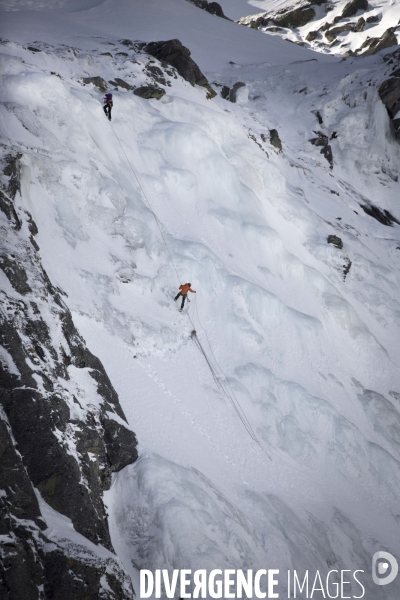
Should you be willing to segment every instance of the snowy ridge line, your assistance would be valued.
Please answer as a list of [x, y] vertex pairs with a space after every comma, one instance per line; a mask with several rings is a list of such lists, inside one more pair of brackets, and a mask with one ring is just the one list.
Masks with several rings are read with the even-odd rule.
[[[257, 443], [262, 451], [272, 460], [268, 453], [264, 450], [239, 402], [234, 394], [231, 386], [225, 374], [219, 365], [212, 350], [206, 331], [200, 321], [197, 309], [196, 296], [195, 298], [195, 304], [197, 316], [200, 325], [204, 332], [213, 357], [215, 362], [228, 384], [232, 393], [232, 396], [224, 386], [217, 374], [201, 344], [197, 336], [194, 323], [189, 314], [187, 315], [193, 328], [191, 338], [203, 355], [212, 374], [214, 381], [221, 390], [224, 395], [228, 398], [245, 428], [251, 439]], [[158, 218], [151, 205], [136, 173], [131, 164], [119, 139], [116, 132], [111, 123], [110, 123], [114, 134], [123, 152], [131, 170], [142, 192], [150, 211], [153, 215], [159, 230], [177, 276], [179, 284], [181, 284], [179, 273], [173, 260], [172, 255], [161, 228]]]

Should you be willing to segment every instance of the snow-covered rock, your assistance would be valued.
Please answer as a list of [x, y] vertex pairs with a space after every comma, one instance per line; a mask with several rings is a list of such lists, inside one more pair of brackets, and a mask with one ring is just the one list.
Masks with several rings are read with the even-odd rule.
[[[388, 2], [383, 5], [365, 0], [335, 0], [331, 2], [310, 0], [302, 0], [293, 4], [286, 3], [272, 2], [268, 11], [257, 14], [250, 14], [242, 17], [238, 20], [239, 24], [271, 34], [282, 36], [286, 39], [299, 44], [308, 45], [323, 52], [348, 56], [372, 54], [399, 44], [399, 28], [400, 10], [398, 4]], [[274, 11], [274, 4], [278, 5]]]
[[[39, 247], [35, 239], [39, 231], [30, 213], [18, 206], [21, 190], [20, 154], [5, 154], [3, 149], [2, 163], [3, 183], [0, 193], [2, 244], [0, 257], [1, 281], [0, 341], [2, 348], [0, 367], [1, 397], [0, 401], [1, 453], [0, 498], [1, 512], [0, 535], [4, 537], [0, 553], [4, 567], [0, 589], [3, 598], [75, 598], [81, 593], [100, 594], [105, 598], [133, 598], [133, 589], [113, 551], [102, 494], [110, 487], [112, 473], [135, 461], [137, 457], [135, 435], [128, 427], [116, 393], [100, 361], [88, 349], [75, 327], [61, 289], [53, 286], [41, 264]], [[52, 532], [43, 510], [43, 505], [75, 532], [75, 539], [65, 538], [59, 530]], [[23, 184], [28, 185], [26, 168], [22, 174]]]

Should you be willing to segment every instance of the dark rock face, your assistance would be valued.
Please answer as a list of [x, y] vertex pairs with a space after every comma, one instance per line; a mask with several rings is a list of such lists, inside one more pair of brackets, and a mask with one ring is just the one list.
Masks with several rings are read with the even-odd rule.
[[153, 98], [158, 100], [162, 98], [165, 94], [165, 90], [157, 86], [153, 85], [149, 85], [145, 86], [142, 86], [135, 89], [133, 93], [138, 96], [145, 99], [149, 99]]
[[306, 39], [306, 40], [310, 42], [315, 40], [318, 36], [319, 35], [319, 31], [311, 31], [307, 34]]
[[368, 1], [366, 0], [352, 0], [346, 4], [345, 7], [342, 12], [341, 18], [346, 18], [354, 16], [359, 10], [366, 11], [368, 8]]
[[191, 57], [190, 50], [184, 46], [177, 38], [172, 40], [155, 42], [148, 43], [144, 48], [144, 51], [156, 58], [162, 63], [166, 63], [174, 67], [181, 76], [193, 86], [196, 85], [203, 86], [208, 90], [212, 97], [216, 96], [216, 92], [212, 89], [207, 80]]
[[400, 110], [400, 75], [396, 77], [392, 77], [389, 79], [384, 81], [379, 88], [378, 92], [380, 97], [386, 108], [390, 117], [393, 119]]
[[19, 454], [14, 446], [8, 422], [3, 412], [0, 416], [0, 485], [6, 494], [0, 497], [0, 535], [4, 537], [0, 543], [0, 597], [6, 599], [20, 598], [33, 599], [39, 598], [37, 586], [43, 581], [43, 566], [38, 557], [38, 546], [35, 540], [18, 524], [18, 520], [24, 520], [37, 535], [41, 535], [41, 530], [45, 528], [45, 524], [41, 517], [38, 502]]
[[83, 78], [83, 82], [86, 84], [92, 84], [96, 87], [102, 92], [104, 93], [107, 91], [108, 87], [107, 83], [103, 78], [99, 76], [97, 76], [93, 77]]
[[224, 15], [222, 7], [216, 2], [209, 2], [206, 0], [188, 0], [189, 2], [211, 14], [223, 18], [227, 19], [228, 18]]
[[357, 22], [356, 24], [355, 31], [360, 32], [362, 32], [364, 29], [366, 21], [365, 20], [363, 17], [360, 17]]
[[44, 564], [46, 579], [45, 591], [46, 597], [55, 600], [74, 600], [82, 598], [89, 600], [96, 600], [105, 596], [100, 595], [101, 588], [100, 579], [105, 576], [108, 585], [112, 591], [108, 597], [125, 599], [126, 597], [131, 598], [131, 595], [127, 596], [124, 587], [114, 574], [110, 573], [103, 566], [103, 569], [86, 564], [77, 560], [73, 557], [66, 558], [61, 551], [55, 551], [50, 554], [46, 554], [44, 558]]
[[[309, 140], [314, 146], [321, 147], [321, 153], [326, 159], [329, 162], [331, 170], [333, 167], [333, 156], [331, 147], [329, 143], [329, 139], [326, 135], [321, 132], [315, 132], [318, 137], [313, 139]], [[336, 137], [335, 135], [331, 137]]]
[[393, 125], [395, 134], [397, 140], [400, 141], [400, 114], [398, 114], [400, 111], [400, 70], [399, 66], [400, 50], [395, 50], [395, 51], [385, 56], [383, 60], [389, 64], [394, 64], [394, 68], [390, 74], [390, 78], [383, 81], [378, 90], [381, 99], [386, 108]]
[[240, 88], [245, 87], [246, 84], [243, 82], [236, 82], [232, 87], [229, 93], [229, 101], [233, 103], [236, 103], [237, 99], [237, 92]]
[[343, 244], [342, 239], [335, 235], [329, 235], [327, 239], [328, 243], [335, 245], [338, 249], [342, 249], [343, 248]]
[[281, 27], [294, 28], [298, 28], [303, 26], [310, 22], [316, 15], [315, 10], [311, 8], [300, 8], [292, 10], [287, 12], [281, 16], [278, 16], [273, 19], [273, 22], [277, 25]]
[[400, 118], [396, 119], [393, 119], [392, 122], [394, 127], [396, 139], [400, 142]]
[[208, 5], [208, 10], [206, 7], [206, 9], [209, 13], [217, 16], [221, 18], [228, 18], [224, 15], [221, 5], [216, 2], [209, 2]]
[[[38, 230], [30, 215], [16, 210], [13, 200], [19, 190], [19, 155], [5, 157], [3, 161], [4, 183], [1, 190], [0, 228], [3, 245], [0, 256], [0, 265], [9, 280], [12, 291], [1, 292], [0, 321], [0, 343], [7, 362], [0, 361], [0, 487], [5, 493], [0, 496], [0, 553], [2, 560], [3, 575], [0, 579], [0, 597], [6, 599], [20, 598], [25, 600], [93, 598], [132, 599], [133, 592], [129, 579], [117, 564], [112, 548], [102, 494], [111, 485], [111, 475], [137, 459], [135, 434], [128, 427], [116, 393], [99, 359], [90, 352], [75, 327], [70, 313], [62, 298], [62, 292], [53, 286], [43, 268], [33, 238]], [[51, 508], [69, 518], [88, 545], [82, 553], [74, 542], [54, 539], [47, 529], [34, 488]], [[75, 369], [80, 369], [96, 384], [97, 392], [87, 400], [80, 384], [75, 383]], [[100, 544], [110, 551], [107, 558], [96, 553], [96, 546], [89, 543]]]
[[225, 85], [223, 85], [221, 90], [220, 94], [222, 98], [227, 99], [229, 95], [230, 91], [230, 90], [229, 86]]
[[25, 271], [22, 265], [20, 265], [13, 255], [4, 255], [0, 257], [0, 267], [5, 273], [15, 289], [22, 295], [26, 294], [32, 290], [27, 282], [27, 276]]
[[[378, 90], [379, 95], [388, 112], [389, 117], [392, 121], [396, 139], [400, 142], [400, 118], [396, 117], [400, 110], [400, 68], [393, 70], [390, 78], [382, 82]], [[397, 54], [396, 51], [393, 56]], [[393, 55], [389, 55], [387, 58]]]
[[400, 225], [400, 221], [397, 220], [390, 212], [383, 208], [383, 210], [372, 204], [360, 204], [361, 208], [363, 209], [365, 213], [372, 217], [382, 224], [387, 226], [391, 226], [395, 223]]
[[270, 132], [270, 143], [277, 149], [278, 153], [282, 153], [282, 144], [277, 130], [275, 129], [271, 129]]
[[14, 205], [10, 198], [14, 198], [16, 194], [20, 191], [20, 183], [19, 160], [22, 156], [21, 154], [14, 155], [16, 156], [9, 155], [4, 158], [4, 174], [8, 179], [8, 183], [4, 189], [0, 188], [0, 209], [6, 216], [12, 227], [17, 230], [21, 229], [21, 222], [15, 210]]

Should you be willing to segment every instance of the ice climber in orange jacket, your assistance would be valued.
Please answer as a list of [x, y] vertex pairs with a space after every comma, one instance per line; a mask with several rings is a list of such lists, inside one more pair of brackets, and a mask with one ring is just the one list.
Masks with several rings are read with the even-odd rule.
[[185, 284], [179, 286], [180, 291], [177, 295], [174, 300], [176, 301], [181, 295], [182, 297], [182, 301], [181, 305], [180, 312], [182, 312], [184, 305], [186, 298], [187, 300], [187, 295], [189, 291], [192, 293], [196, 293], [196, 291], [192, 289], [191, 288], [191, 283], [185, 283]]

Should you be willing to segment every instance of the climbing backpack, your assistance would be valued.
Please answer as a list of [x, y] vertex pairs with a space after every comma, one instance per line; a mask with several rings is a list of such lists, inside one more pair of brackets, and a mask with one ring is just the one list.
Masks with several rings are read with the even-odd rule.
[[113, 102], [113, 97], [111, 93], [107, 93], [105, 96], [105, 99], [106, 103], [110, 103], [112, 106]]

